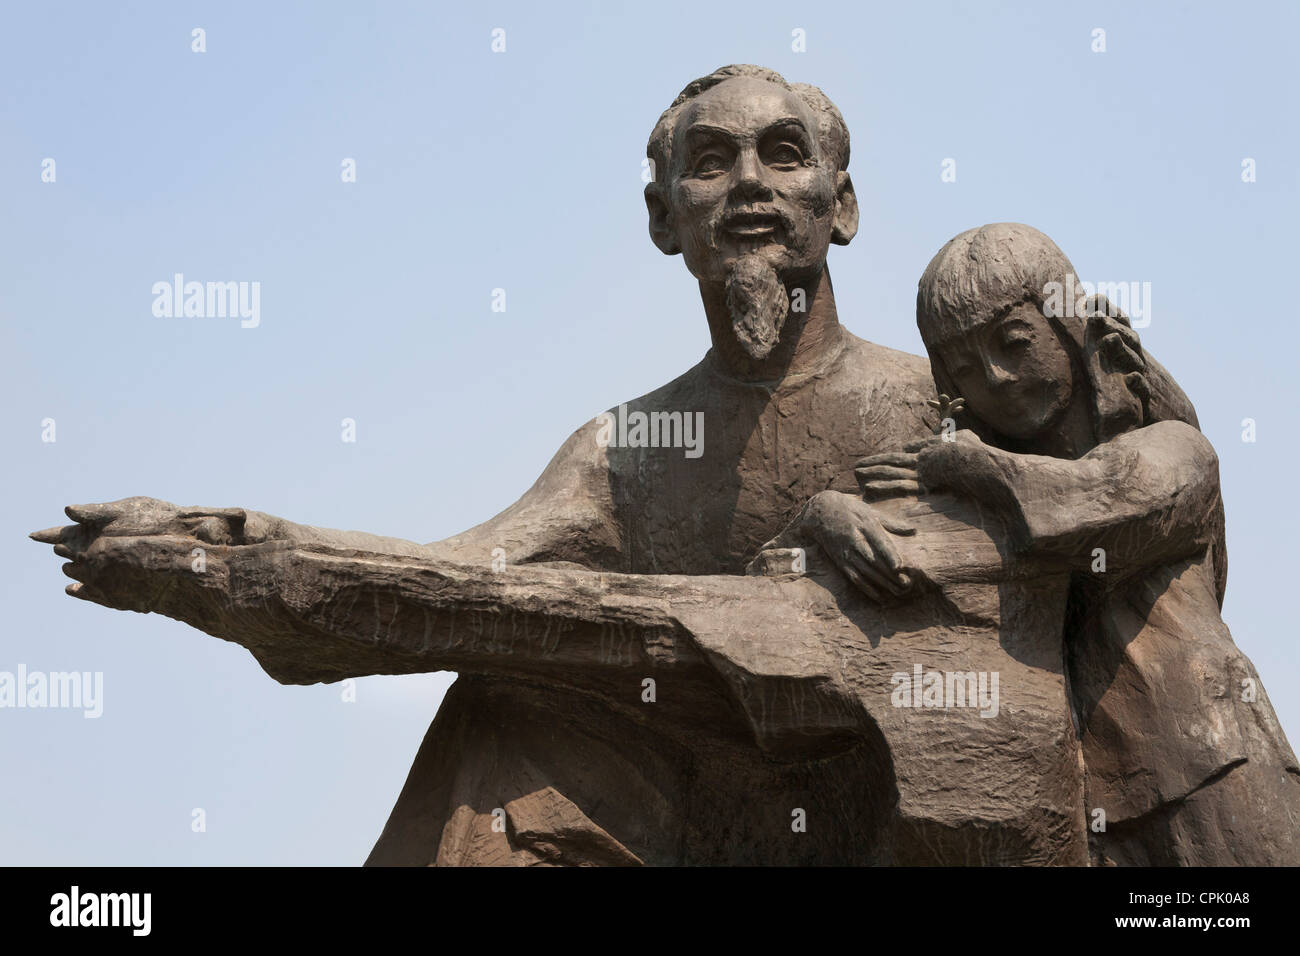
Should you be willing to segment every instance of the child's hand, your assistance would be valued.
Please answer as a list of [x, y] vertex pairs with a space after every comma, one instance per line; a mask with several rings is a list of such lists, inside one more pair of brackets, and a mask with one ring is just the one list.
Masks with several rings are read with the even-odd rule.
[[[855, 466], [855, 474], [865, 501], [921, 494], [926, 490], [919, 478], [918, 471], [922, 456], [929, 458], [937, 454], [943, 454], [946, 447], [955, 444], [984, 446], [982, 441], [970, 430], [962, 429], [952, 433], [942, 433], [910, 442], [900, 451], [877, 454], [860, 459]], [[939, 402], [931, 401], [931, 406], [940, 409], [940, 413], [946, 415], [964, 408], [964, 399], [951, 399], [941, 394]]]
[[1089, 312], [1087, 334], [1103, 358], [1105, 369], [1123, 374], [1129, 387], [1144, 401], [1150, 399], [1150, 391], [1144, 374], [1147, 368], [1139, 334], [1131, 328], [1129, 318], [1120, 310], [1112, 306], [1104, 296], [1094, 296], [1088, 303]]
[[922, 492], [953, 491], [977, 495], [986, 490], [987, 478], [991, 463], [991, 456], [998, 453], [996, 449], [986, 444], [970, 429], [961, 429], [950, 435], [938, 435], [916, 441], [905, 446], [906, 451], [915, 455], [917, 480]]
[[872, 501], [897, 496], [918, 495], [930, 490], [954, 486], [951, 473], [956, 469], [966, 469], [986, 458], [988, 448], [975, 433], [965, 428], [950, 434], [942, 434], [916, 440], [904, 446], [903, 451], [873, 455], [859, 460], [854, 470], [865, 501]]
[[891, 497], [917, 495], [921, 491], [917, 475], [917, 455], [915, 451], [901, 451], [868, 456], [858, 461], [854, 471], [865, 501], [873, 501]]

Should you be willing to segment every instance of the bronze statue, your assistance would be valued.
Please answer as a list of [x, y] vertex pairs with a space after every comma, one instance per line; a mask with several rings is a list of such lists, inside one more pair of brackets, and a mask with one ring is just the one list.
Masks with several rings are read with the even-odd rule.
[[[1073, 326], [1049, 323], [1024, 282], [1005, 298], [1023, 256], [1032, 281], [1072, 269], [1047, 238], [1005, 224], [957, 237], [923, 277], [917, 312], [933, 363], [857, 339], [839, 324], [826, 258], [830, 244], [849, 244], [859, 226], [845, 122], [823, 93], [756, 66], [728, 66], [688, 85], [658, 121], [647, 148], [656, 175], [645, 191], [652, 240], [664, 254], [680, 254], [698, 282], [713, 348], [681, 377], [578, 428], [519, 502], [464, 534], [431, 545], [304, 526], [242, 508], [184, 509], [146, 497], [66, 509], [76, 524], [35, 534], [69, 560], [70, 594], [118, 609], [163, 613], [248, 648], [271, 677], [289, 684], [448, 669], [461, 673], [430, 728], [369, 864], [1296, 863], [1300, 776], [1263, 691], [1244, 702], [1240, 681], [1259, 681], [1217, 617], [1225, 576], [1217, 466], [1187, 399], [1122, 320], [1097, 303]], [[1018, 388], [1007, 387], [997, 337], [1032, 339]], [[1005, 253], [1014, 259], [953, 290], [959, 252], [976, 262]], [[932, 433], [954, 415], [969, 428]], [[1091, 570], [1099, 547], [1110, 562], [1103, 574]]]

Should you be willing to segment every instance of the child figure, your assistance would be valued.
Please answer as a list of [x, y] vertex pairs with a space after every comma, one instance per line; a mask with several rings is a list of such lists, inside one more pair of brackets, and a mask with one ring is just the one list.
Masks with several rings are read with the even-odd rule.
[[[1072, 287], [1074, 268], [1049, 237], [1025, 225], [1000, 223], [962, 233], [942, 248], [919, 281], [917, 317], [949, 428], [904, 452], [874, 456], [859, 463], [858, 476], [866, 499], [943, 490], [979, 501], [1010, 522], [1017, 548], [1057, 555], [1073, 570], [1063, 629], [1066, 673], [1075, 727], [1081, 739], [1092, 858], [1097, 864], [1192, 865], [1300, 863], [1300, 770], [1251, 663], [1236, 647], [1219, 613], [1226, 566], [1222, 558], [1222, 509], [1215, 452], [1193, 424], [1188, 405], [1161, 368], [1146, 360], [1126, 318], [1099, 295], [1078, 308], [1059, 308], [1052, 291]], [[1267, 860], [1256, 856], [1261, 845], [1271, 847]]]

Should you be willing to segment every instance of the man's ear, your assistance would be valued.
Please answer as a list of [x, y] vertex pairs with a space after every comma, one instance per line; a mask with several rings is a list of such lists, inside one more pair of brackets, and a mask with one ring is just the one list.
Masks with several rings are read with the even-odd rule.
[[831, 239], [834, 244], [848, 245], [858, 231], [859, 211], [856, 196], [849, 174], [843, 170], [837, 173], [836, 198], [836, 207]]
[[662, 187], [658, 183], [652, 182], [645, 187], [644, 195], [649, 217], [649, 230], [651, 238], [657, 248], [666, 255], [675, 255], [681, 253], [681, 248], [672, 225], [669, 207], [663, 195]]

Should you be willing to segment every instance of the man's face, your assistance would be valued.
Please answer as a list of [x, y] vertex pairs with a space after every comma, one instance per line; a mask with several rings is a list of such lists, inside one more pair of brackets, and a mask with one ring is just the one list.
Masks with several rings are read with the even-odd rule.
[[815, 119], [799, 95], [767, 81], [743, 77], [724, 81], [692, 100], [683, 110], [675, 126], [668, 196], [673, 226], [689, 271], [703, 281], [722, 281], [731, 265], [742, 255], [759, 254], [787, 282], [815, 273], [825, 261], [836, 209], [836, 169], [819, 147]]

